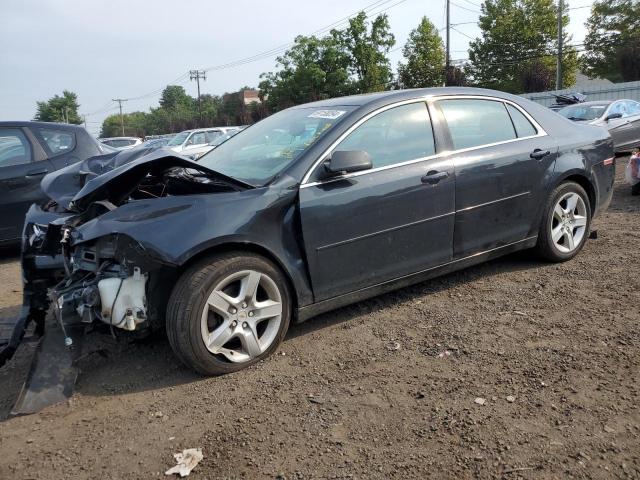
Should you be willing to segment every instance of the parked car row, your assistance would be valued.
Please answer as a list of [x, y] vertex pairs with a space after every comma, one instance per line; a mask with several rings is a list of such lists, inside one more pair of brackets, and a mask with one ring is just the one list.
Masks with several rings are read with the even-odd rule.
[[221, 127], [186, 130], [175, 135], [167, 145], [167, 147], [176, 152], [195, 160], [209, 151], [215, 146], [218, 139], [226, 135], [231, 136], [241, 131], [244, 127], [236, 126], [230, 127]]

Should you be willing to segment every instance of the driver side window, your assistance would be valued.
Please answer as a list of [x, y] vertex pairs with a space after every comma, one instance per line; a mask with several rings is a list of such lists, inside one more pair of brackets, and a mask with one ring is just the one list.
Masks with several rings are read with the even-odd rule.
[[359, 150], [366, 151], [371, 156], [373, 168], [377, 168], [435, 155], [435, 144], [429, 115], [426, 104], [422, 101], [392, 108], [382, 112], [367, 120], [352, 132], [336, 147], [334, 151], [352, 151]]

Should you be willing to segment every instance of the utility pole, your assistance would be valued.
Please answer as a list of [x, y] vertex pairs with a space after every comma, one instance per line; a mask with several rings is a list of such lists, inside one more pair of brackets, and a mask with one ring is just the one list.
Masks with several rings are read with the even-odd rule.
[[447, 86], [449, 77], [450, 65], [450, 0], [446, 0], [446, 53], [445, 76], [445, 86]]
[[87, 126], [86, 115], [82, 115], [84, 126], [86, 130], [87, 128]]
[[564, 4], [563, 0], [558, 0], [558, 19], [557, 17], [558, 25], [558, 37], [557, 44], [558, 42], [557, 60], [556, 83], [556, 90], [560, 90], [563, 88], [562, 81], [562, 68], [563, 46], [563, 16]]
[[112, 99], [112, 101], [120, 103], [119, 104], [120, 118], [121, 122], [122, 136], [125, 136], [124, 124], [122, 108], [122, 102], [124, 102], [128, 100], [126, 99], [122, 99], [118, 98], [116, 99]]
[[190, 80], [196, 80], [197, 84], [198, 106], [198, 110], [200, 121], [202, 120], [201, 104], [200, 91], [200, 79], [206, 80], [206, 70], [190, 70], [189, 72], [190, 76]]

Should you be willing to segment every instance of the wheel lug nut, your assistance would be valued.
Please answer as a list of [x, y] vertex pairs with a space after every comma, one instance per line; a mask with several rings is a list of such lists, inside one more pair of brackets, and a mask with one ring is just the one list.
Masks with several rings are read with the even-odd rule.
[[229, 313], [234, 314], [237, 312], [237, 309], [233, 307], [232, 307], [230, 308], [229, 309]]
[[248, 323], [244, 322], [246, 323], [243, 323], [243, 328], [247, 328], [248, 327]]
[[254, 315], [254, 313], [255, 312], [252, 311], [248, 312], [248, 316], [251, 317], [255, 316]]
[[244, 301], [242, 304], [242, 308], [246, 308], [247, 306], [247, 305]]
[[237, 322], [235, 321], [234, 320], [231, 324], [232, 327], [236, 327], [237, 326]]

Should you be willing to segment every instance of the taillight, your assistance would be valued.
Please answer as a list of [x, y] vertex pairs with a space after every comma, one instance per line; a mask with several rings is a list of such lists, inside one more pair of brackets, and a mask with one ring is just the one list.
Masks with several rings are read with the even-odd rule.
[[605, 160], [604, 160], [603, 164], [606, 166], [613, 165], [614, 163], [615, 157], [612, 157]]

